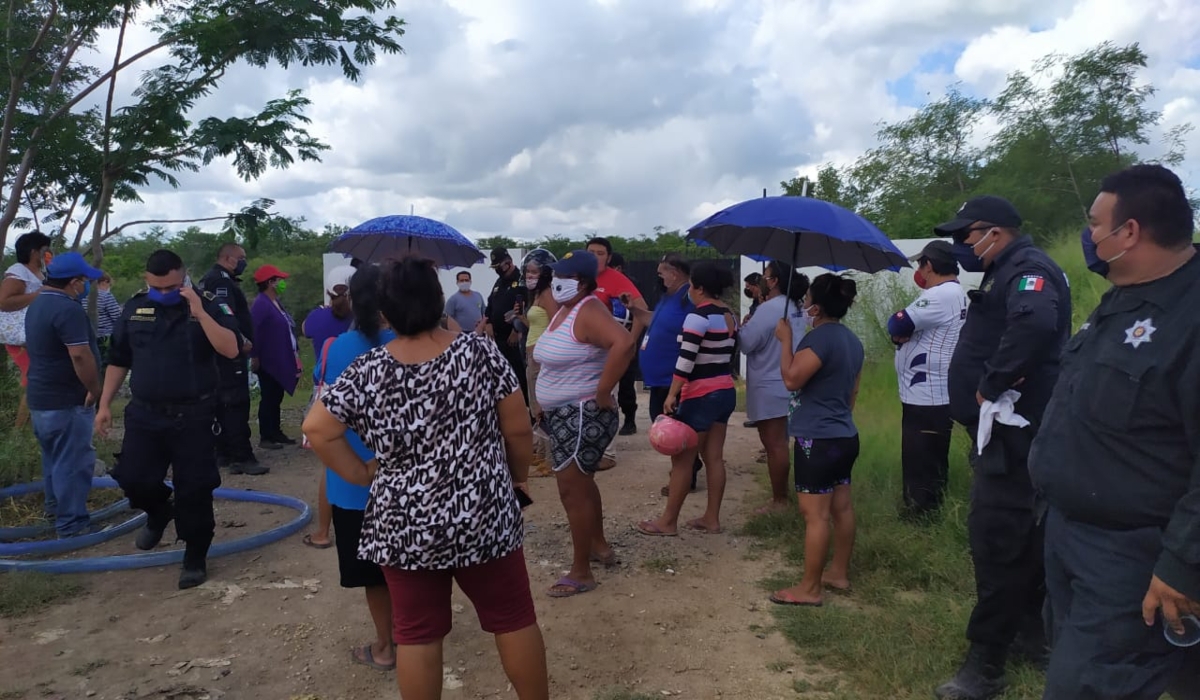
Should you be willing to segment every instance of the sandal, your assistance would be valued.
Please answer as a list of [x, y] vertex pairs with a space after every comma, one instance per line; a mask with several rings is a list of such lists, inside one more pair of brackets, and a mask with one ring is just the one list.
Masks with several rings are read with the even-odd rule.
[[633, 528], [641, 534], [648, 536], [661, 537], [675, 537], [679, 534], [676, 532], [668, 532], [663, 530], [658, 526], [648, 519], [635, 524]]
[[391, 671], [395, 669], [396, 665], [394, 659], [390, 665], [377, 662], [374, 658], [371, 644], [367, 644], [351, 650], [352, 662], [367, 666], [382, 671]]
[[[548, 596], [554, 598], [564, 598], [571, 597], [595, 590], [598, 584], [594, 583], [589, 584], [577, 581], [566, 576], [564, 576], [557, 581], [547, 592]], [[567, 590], [554, 590], [559, 588]]]
[[817, 602], [807, 602], [797, 600], [790, 595], [782, 592], [775, 592], [769, 598], [770, 602], [777, 605], [786, 606], [809, 607], [822, 607], [823, 603], [819, 601]]
[[311, 533], [310, 533], [303, 536], [302, 543], [307, 546], [316, 549], [327, 549], [333, 547], [335, 542], [331, 541], [323, 543], [319, 543], [314, 541]]

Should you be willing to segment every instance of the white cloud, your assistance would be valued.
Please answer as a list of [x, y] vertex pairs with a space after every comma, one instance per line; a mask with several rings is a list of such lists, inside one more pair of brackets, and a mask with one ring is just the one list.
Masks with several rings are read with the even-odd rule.
[[[1025, 69], [1048, 51], [1078, 52], [1102, 41], [1141, 42], [1152, 60], [1146, 76], [1159, 90], [1154, 106], [1164, 112], [1164, 126], [1200, 120], [1200, 72], [1185, 65], [1200, 56], [1200, 4], [1192, 0], [981, 0], [972, 4], [953, 0], [692, 0], [660, 3], [641, 0], [412, 0], [401, 5], [408, 27], [403, 56], [383, 56], [358, 85], [345, 82], [335, 70], [233, 70], [222, 91], [200, 106], [216, 113], [245, 112], [292, 87], [304, 88], [313, 102], [311, 132], [332, 146], [321, 164], [301, 164], [244, 184], [223, 164], [184, 178], [179, 192], [156, 185], [141, 206], [122, 205], [112, 219], [185, 218], [234, 210], [256, 197], [274, 197], [282, 214], [305, 217], [314, 228], [329, 222], [351, 225], [378, 215], [410, 211], [446, 220], [470, 235], [644, 234], [657, 225], [685, 227], [726, 205], [778, 189], [778, 182], [799, 173], [812, 174], [822, 162], [849, 162], [872, 144], [877, 123], [909, 115], [911, 108], [889, 93], [889, 83], [910, 74], [914, 91], [936, 95], [953, 81], [978, 94], [992, 94], [1011, 70]], [[937, 66], [922, 65], [923, 56], [965, 46], [961, 56]], [[1192, 133], [1189, 175], [1200, 160], [1200, 137]], [[150, 35], [139, 28], [130, 45], [146, 45]]]

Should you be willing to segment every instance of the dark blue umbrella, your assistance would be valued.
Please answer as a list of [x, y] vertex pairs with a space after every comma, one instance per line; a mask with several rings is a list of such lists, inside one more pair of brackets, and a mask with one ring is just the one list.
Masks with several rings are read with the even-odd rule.
[[391, 215], [368, 220], [344, 233], [329, 246], [331, 251], [345, 254], [366, 262], [379, 262], [390, 257], [410, 254], [432, 260], [440, 267], [469, 267], [484, 260], [485, 256], [469, 239], [449, 225], [424, 217], [412, 215]]
[[896, 271], [910, 266], [906, 257], [883, 232], [861, 216], [829, 202], [809, 197], [777, 196], [751, 199], [718, 212], [689, 229], [687, 238], [703, 245], [710, 245], [722, 253], [788, 261], [795, 267], [818, 266], [835, 271], [851, 269], [872, 273], [884, 270]]

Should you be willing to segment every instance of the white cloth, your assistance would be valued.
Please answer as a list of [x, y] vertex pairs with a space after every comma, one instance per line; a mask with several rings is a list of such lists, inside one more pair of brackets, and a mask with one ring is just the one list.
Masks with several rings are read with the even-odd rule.
[[895, 360], [901, 402], [910, 405], [926, 406], [947, 405], [950, 401], [947, 386], [950, 362], [966, 319], [967, 298], [962, 286], [956, 282], [946, 282], [925, 290], [904, 311], [914, 325], [914, 330], [909, 340], [897, 350]]
[[350, 280], [356, 271], [354, 267], [348, 265], [344, 265], [333, 268], [325, 278], [325, 289], [328, 295], [334, 293], [334, 287], [343, 285], [348, 287]]
[[1015, 412], [1015, 405], [1019, 400], [1022, 394], [1014, 390], [1007, 390], [999, 396], [995, 402], [985, 400], [980, 408], [979, 422], [976, 441], [978, 454], [982, 454], [983, 450], [990, 440], [994, 421], [1005, 425], [1021, 428], [1031, 425], [1029, 421]]

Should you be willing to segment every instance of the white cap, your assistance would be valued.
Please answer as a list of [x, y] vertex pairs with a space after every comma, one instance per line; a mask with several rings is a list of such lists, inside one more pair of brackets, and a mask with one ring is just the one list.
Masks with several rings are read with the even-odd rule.
[[325, 288], [326, 292], [332, 294], [339, 285], [348, 287], [351, 278], [357, 270], [353, 266], [346, 265], [336, 267], [329, 272], [325, 279]]

